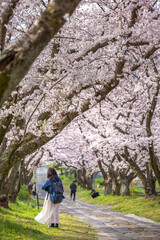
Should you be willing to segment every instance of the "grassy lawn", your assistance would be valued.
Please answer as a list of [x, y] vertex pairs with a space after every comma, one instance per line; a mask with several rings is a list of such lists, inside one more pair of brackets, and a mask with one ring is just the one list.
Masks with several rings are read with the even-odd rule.
[[54, 239], [55, 240], [66, 240], [64, 239], [73, 240], [91, 240], [97, 239], [96, 232], [91, 226], [84, 223], [78, 219], [78, 218], [63, 212], [60, 213], [60, 224], [59, 228], [49, 228], [45, 225], [40, 224], [33, 219], [38, 214], [41, 209], [38, 210], [33, 201], [29, 203], [25, 203], [21, 201], [19, 201], [14, 204], [10, 203], [11, 210], [7, 209], [0, 208], [0, 239], [7, 240], [14, 240], [18, 239], [29, 240], [50, 240]]
[[147, 199], [143, 197], [137, 196], [127, 196], [121, 197], [123, 196], [119, 196], [105, 195], [107, 196], [101, 195], [94, 199], [89, 196], [88, 195], [89, 191], [88, 194], [86, 191], [82, 191], [77, 194], [80, 198], [81, 201], [88, 202], [97, 205], [110, 205], [111, 209], [124, 213], [133, 213], [139, 216], [148, 218], [158, 222], [160, 222], [160, 204], [157, 204], [157, 202], [160, 202], [160, 197], [156, 197], [156, 199], [152, 200]]
[[[80, 201], [86, 202], [97, 205], [109, 205], [111, 209], [124, 213], [133, 213], [139, 216], [148, 218], [153, 220], [157, 222], [160, 222], [160, 204], [156, 204], [160, 201], [160, 196], [156, 197], [154, 200], [146, 199], [145, 197], [139, 196], [123, 196], [125, 197], [120, 196], [104, 195], [104, 190], [101, 184], [99, 183], [103, 180], [97, 177], [96, 181], [95, 186], [99, 185], [99, 190], [100, 196], [94, 199], [89, 195], [91, 191], [89, 190], [84, 189], [78, 186], [77, 193], [76, 197], [78, 197]], [[62, 178], [66, 192], [69, 193], [69, 185], [72, 181], [72, 179], [69, 179], [64, 176], [62, 176]], [[135, 185], [134, 189], [134, 193], [143, 194], [144, 192], [143, 188], [137, 187]]]

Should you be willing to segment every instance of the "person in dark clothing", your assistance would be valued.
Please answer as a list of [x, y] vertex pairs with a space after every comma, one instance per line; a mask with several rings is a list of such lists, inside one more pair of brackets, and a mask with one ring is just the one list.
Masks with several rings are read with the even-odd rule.
[[73, 201], [75, 201], [76, 192], [77, 186], [75, 183], [75, 182], [74, 180], [70, 186], [71, 191], [70, 196], [70, 200], [72, 200], [72, 194], [73, 196]]
[[35, 198], [36, 194], [36, 183], [34, 182], [32, 186], [32, 194]]
[[32, 186], [31, 182], [29, 182], [28, 187], [29, 194], [32, 195]]
[[99, 192], [95, 191], [93, 188], [92, 191], [90, 194], [92, 197], [93, 198], [97, 197], [98, 195], [99, 197]]

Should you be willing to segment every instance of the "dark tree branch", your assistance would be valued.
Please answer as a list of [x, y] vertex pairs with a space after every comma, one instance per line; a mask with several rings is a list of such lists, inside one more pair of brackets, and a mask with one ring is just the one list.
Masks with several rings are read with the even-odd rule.
[[64, 0], [58, 1], [60, 0], [55, 0], [54, 2], [50, 3], [46, 10], [42, 13], [37, 23], [33, 24], [24, 37], [20, 39], [12, 45], [5, 49], [0, 58], [0, 108], [4, 101], [8, 98], [12, 91], [18, 84], [23, 78], [28, 71], [32, 64], [44, 48], [59, 30], [65, 22], [64, 16], [67, 12], [71, 15], [81, 0]]

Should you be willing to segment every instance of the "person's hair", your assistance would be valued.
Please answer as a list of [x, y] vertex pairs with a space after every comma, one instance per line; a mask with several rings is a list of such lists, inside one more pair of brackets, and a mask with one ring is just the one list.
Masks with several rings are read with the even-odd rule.
[[48, 179], [52, 177], [52, 176], [57, 180], [59, 180], [58, 174], [57, 174], [56, 170], [52, 167], [50, 167], [49, 169], [48, 167], [47, 176]]

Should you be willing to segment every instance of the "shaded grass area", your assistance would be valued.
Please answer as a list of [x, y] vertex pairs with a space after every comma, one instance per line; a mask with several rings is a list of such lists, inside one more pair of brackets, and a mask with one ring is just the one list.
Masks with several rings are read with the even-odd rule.
[[[126, 213], [133, 213], [139, 216], [148, 218], [157, 222], [160, 222], [160, 196], [157, 196], [154, 200], [152, 199], [147, 199], [143, 196], [120, 196], [104, 195], [104, 190], [102, 186], [100, 184], [100, 179], [96, 179], [96, 181], [95, 186], [99, 185], [99, 189], [98, 190], [100, 194], [100, 196], [94, 199], [89, 195], [91, 191], [89, 190], [84, 189], [78, 186], [76, 195], [79, 199], [81, 201], [86, 202], [97, 205], [107, 205], [112, 209], [119, 212]], [[72, 181], [72, 179], [69, 179], [64, 176], [63, 177], [63, 181], [65, 188], [66, 192], [69, 193], [69, 185]], [[134, 193], [143, 194], [144, 192], [143, 188], [138, 187], [134, 186]]]
[[51, 239], [58, 240], [58, 239], [65, 240], [65, 239], [72, 240], [88, 240], [97, 239], [96, 235], [96, 231], [91, 226], [81, 222], [78, 218], [66, 213], [62, 212], [60, 214], [60, 228], [49, 228], [45, 225], [40, 224], [33, 219], [42, 209], [38, 210], [32, 202], [31, 204], [18, 201], [14, 204], [10, 202], [10, 210], [6, 209], [0, 208], [0, 239], [7, 240], [14, 240], [18, 239], [31, 240], [53, 240]]

